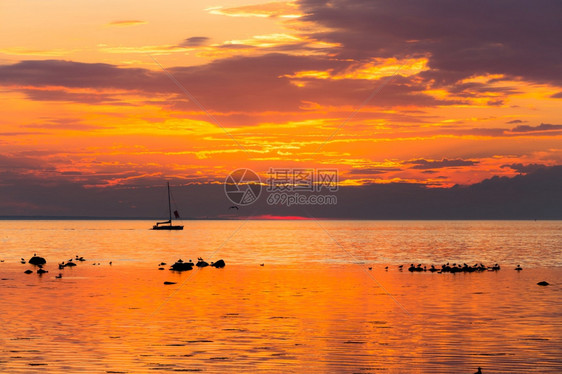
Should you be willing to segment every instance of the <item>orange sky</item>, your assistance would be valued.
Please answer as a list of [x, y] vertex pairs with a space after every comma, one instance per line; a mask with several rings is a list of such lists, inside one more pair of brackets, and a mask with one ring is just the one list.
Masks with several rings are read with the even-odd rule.
[[[517, 3], [505, 11], [491, 8], [489, 18], [460, 9], [453, 10], [425, 5], [388, 5], [388, 9], [375, 8], [368, 1], [296, 2], [197, 1], [141, 2], [126, 1], [78, 2], [58, 0], [49, 2], [3, 1], [0, 5], [0, 98], [2, 105], [0, 136], [0, 172], [46, 182], [66, 180], [92, 187], [142, 184], [173, 177], [178, 184], [221, 182], [230, 171], [243, 166], [264, 173], [271, 167], [338, 167], [341, 185], [404, 181], [439, 186], [474, 183], [495, 175], [516, 175], [531, 164], [552, 165], [562, 164], [562, 141], [560, 59], [552, 29], [559, 23], [548, 9], [529, 10]], [[217, 120], [213, 120], [174, 84], [152, 58], [166, 68]]]

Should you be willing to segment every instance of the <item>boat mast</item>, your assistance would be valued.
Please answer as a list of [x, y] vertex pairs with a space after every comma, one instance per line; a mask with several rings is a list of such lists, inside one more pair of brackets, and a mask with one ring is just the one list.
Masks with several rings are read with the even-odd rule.
[[172, 220], [171, 211], [170, 192], [170, 189], [169, 182], [167, 182], [168, 198], [169, 215], [169, 220], [171, 225]]

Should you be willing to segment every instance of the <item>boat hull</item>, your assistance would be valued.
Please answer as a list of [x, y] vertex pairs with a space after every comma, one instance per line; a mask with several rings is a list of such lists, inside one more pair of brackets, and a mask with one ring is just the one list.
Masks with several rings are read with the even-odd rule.
[[155, 226], [157, 225], [153, 226], [152, 230], [183, 230], [184, 226], [177, 225], [159, 226]]

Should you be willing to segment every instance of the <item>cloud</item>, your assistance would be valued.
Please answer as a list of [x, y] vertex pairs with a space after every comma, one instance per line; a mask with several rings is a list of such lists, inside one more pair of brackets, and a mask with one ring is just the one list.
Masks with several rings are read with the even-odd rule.
[[414, 165], [411, 169], [423, 169], [421, 170], [430, 169], [447, 168], [452, 167], [473, 166], [478, 164], [480, 162], [476, 161], [458, 159], [450, 160], [445, 158], [441, 160], [430, 160], [422, 159], [410, 160], [403, 163], [407, 165], [409, 164]]
[[377, 175], [395, 171], [402, 171], [402, 169], [398, 168], [354, 168], [350, 170], [348, 174], [355, 175]]
[[[356, 105], [362, 101], [381, 83], [377, 81], [348, 79], [333, 80], [303, 79], [305, 86], [294, 85], [288, 76], [299, 70], [329, 69], [340, 70], [349, 66], [349, 62], [340, 62], [312, 56], [293, 56], [277, 53], [254, 57], [240, 57], [217, 60], [205, 65], [186, 67], [176, 67], [167, 69], [208, 109], [220, 111], [299, 111], [304, 103], [313, 101], [323, 105]], [[102, 90], [124, 90], [149, 96], [159, 93], [174, 95], [181, 99], [176, 105], [186, 101], [179, 90], [169, 79], [164, 72], [138, 68], [129, 68], [100, 63], [92, 64], [58, 60], [24, 61], [15, 64], [0, 66], [0, 84], [19, 90], [35, 100], [56, 100], [95, 103], [120, 103], [113, 95]], [[399, 77], [386, 86], [384, 95], [379, 95], [372, 103], [379, 106], [407, 105], [432, 106], [460, 103], [456, 101], [440, 100], [423, 93], [423, 86], [417, 86], [413, 78]], [[101, 92], [70, 92], [59, 88], [90, 88]]]
[[519, 123], [528, 122], [526, 121], [518, 120], [517, 118], [517, 120], [513, 120], [505, 122], [508, 124], [515, 124]]
[[557, 93], [556, 93], [550, 96], [552, 98], [562, 98], [562, 91]]
[[[341, 186], [336, 193], [338, 204], [327, 209], [323, 206], [308, 206], [307, 210], [312, 216], [320, 218], [377, 219], [562, 219], [562, 200], [559, 195], [562, 188], [562, 165], [539, 169], [532, 173], [511, 178], [497, 176], [469, 186], [455, 186], [450, 188], [428, 187], [418, 184], [396, 183], [356, 186]], [[83, 184], [70, 179], [60, 178], [47, 181], [31, 174], [14, 176], [3, 174], [0, 185], [0, 210], [3, 215], [49, 215], [119, 217], [156, 217], [167, 214], [162, 208], [167, 204], [161, 177], [132, 180], [130, 185], [107, 188], [85, 188]], [[189, 184], [180, 179], [170, 181], [174, 188], [174, 198], [181, 212], [189, 206], [187, 217], [210, 218], [223, 217], [231, 203], [227, 200], [222, 184]], [[302, 216], [302, 208], [298, 206], [286, 207], [267, 205], [265, 194], [247, 211], [241, 210], [241, 216], [256, 211], [264, 217]]]
[[198, 36], [196, 37], [192, 37], [188, 38], [181, 42], [178, 46], [183, 47], [195, 47], [205, 45], [210, 39], [207, 37]]
[[136, 68], [121, 68], [117, 66], [103, 63], [85, 63], [62, 60], [47, 60], [35, 61], [28, 60], [9, 65], [0, 66], [0, 84], [5, 85], [40, 87], [59, 86], [73, 88], [92, 88], [97, 89], [106, 88], [132, 90], [144, 90], [156, 88], [158, 84], [158, 79], [162, 74], [152, 72], [146, 69]]
[[447, 85], [475, 75], [502, 74], [510, 78], [562, 86], [562, 51], [559, 47], [559, 37], [561, 30], [559, 16], [562, 12], [562, 3], [555, 0], [540, 0], [531, 6], [527, 0], [499, 0], [495, 1], [479, 0], [468, 2], [453, 2], [441, 0], [415, 1], [353, 0], [299, 0], [298, 4], [305, 15], [302, 19], [317, 26], [314, 35], [317, 39], [339, 44], [341, 48], [333, 50], [341, 58], [399, 57], [421, 55], [428, 56], [428, 65], [431, 69], [419, 75], [432, 81], [434, 85]]
[[104, 129], [111, 128], [111, 126], [107, 126], [95, 125], [83, 123], [81, 119], [67, 118], [47, 118], [42, 121], [35, 122], [29, 124], [21, 125], [22, 128], [32, 128], [50, 130], [64, 130], [85, 131], [89, 131], [99, 129]]
[[134, 26], [148, 23], [146, 21], [138, 20], [116, 20], [118, 21], [113, 21], [109, 23], [108, 22], [108, 26], [116, 26], [123, 27], [130, 26]]
[[128, 106], [132, 105], [131, 103], [124, 101], [122, 96], [103, 93], [80, 92], [62, 89], [46, 89], [24, 88], [19, 90], [23, 93], [30, 99], [37, 101], [54, 101], [69, 102], [84, 103], [94, 105], [121, 105]]
[[538, 170], [543, 169], [547, 167], [547, 165], [541, 164], [536, 164], [536, 163], [524, 165], [521, 163], [512, 163], [514, 164], [510, 164], [502, 165], [501, 168], [509, 168], [518, 172], [522, 174], [526, 174], [534, 172]]
[[272, 18], [280, 17], [283, 18], [299, 18], [301, 15], [295, 3], [291, 1], [280, 1], [278, 2], [272, 2], [268, 3], [244, 6], [228, 8], [218, 7], [212, 7], [205, 10], [212, 14], [236, 17], [249, 17]]
[[512, 129], [511, 130], [511, 131], [516, 133], [531, 132], [540, 132], [549, 131], [562, 130], [562, 125], [558, 125], [548, 124], [541, 123], [541, 124], [536, 126], [522, 125], [516, 127]]

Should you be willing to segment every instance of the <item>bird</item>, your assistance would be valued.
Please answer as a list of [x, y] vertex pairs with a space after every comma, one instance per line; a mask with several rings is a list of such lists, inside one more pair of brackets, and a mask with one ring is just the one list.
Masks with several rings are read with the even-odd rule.
[[520, 271], [523, 270], [521, 266], [518, 264], [516, 268], [514, 270]]
[[388, 271], [388, 266], [387, 267], [386, 265], [385, 270]]
[[369, 270], [372, 270], [372, 267], [368, 267]]
[[58, 273], [60, 274], [54, 277], [57, 278], [59, 279], [62, 278], [62, 273]]
[[264, 266], [264, 263], [261, 263], [260, 266]]
[[476, 374], [482, 374], [481, 368], [479, 366], [477, 372], [473, 373]]
[[234, 209], [239, 210], [239, 207], [237, 206], [231, 206], [227, 209], [229, 210]]

